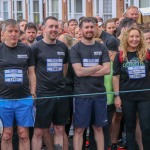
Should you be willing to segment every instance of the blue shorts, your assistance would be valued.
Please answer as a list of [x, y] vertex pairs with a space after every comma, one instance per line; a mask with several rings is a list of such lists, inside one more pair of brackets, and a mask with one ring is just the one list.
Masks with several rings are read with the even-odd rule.
[[2, 120], [4, 127], [12, 127], [14, 123], [14, 118], [16, 121], [16, 125], [18, 126], [25, 127], [29, 127], [34, 125], [34, 119], [33, 104], [33, 100], [31, 96], [27, 98], [23, 98], [20, 100], [14, 100], [0, 99], [0, 117]]
[[73, 117], [74, 121], [74, 126], [77, 127], [82, 128], [86, 128], [90, 126], [90, 124], [91, 124], [97, 127], [102, 127], [106, 125], [107, 125], [107, 101], [106, 96], [103, 96], [99, 98], [75, 98], [74, 101], [74, 113]]

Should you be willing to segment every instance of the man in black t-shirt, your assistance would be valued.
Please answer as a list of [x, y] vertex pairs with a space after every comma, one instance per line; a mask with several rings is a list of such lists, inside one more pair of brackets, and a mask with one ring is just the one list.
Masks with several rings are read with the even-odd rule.
[[34, 63], [30, 47], [18, 42], [20, 31], [18, 22], [12, 19], [7, 19], [2, 25], [2, 35], [5, 39], [4, 43], [0, 43], [0, 100], [0, 117], [3, 121], [4, 129], [1, 145], [1, 149], [12, 149], [12, 145], [13, 125], [15, 119], [18, 127], [19, 145], [19, 149], [23, 149], [30, 150], [30, 145], [28, 133], [28, 127], [33, 126], [34, 121], [33, 114], [33, 101], [32, 96], [35, 97], [36, 83], [36, 79], [34, 70]]
[[27, 45], [31, 46], [33, 44], [36, 42], [37, 28], [35, 24], [30, 22], [31, 23], [27, 23], [25, 26], [24, 31], [25, 32]]
[[42, 138], [43, 132], [49, 128], [52, 122], [54, 125], [54, 148], [57, 149], [63, 149], [63, 143], [64, 127], [66, 124], [69, 118], [69, 104], [67, 98], [65, 98], [59, 97], [65, 94], [65, 80], [64, 76], [66, 75], [69, 58], [68, 57], [68, 49], [66, 45], [64, 43], [57, 40], [56, 39], [58, 35], [58, 22], [57, 18], [50, 16], [45, 19], [43, 28], [44, 32], [44, 38], [33, 45], [32, 48], [34, 56], [36, 66], [37, 84], [37, 97], [49, 97], [58, 96], [58, 98], [57, 97], [53, 98], [42, 98], [36, 100], [36, 111], [35, 126], [34, 133], [32, 141], [32, 150], [37, 150], [41, 148], [42, 144]]
[[[102, 95], [92, 94], [95, 93], [105, 92], [104, 81], [104, 75], [109, 74], [110, 72], [110, 61], [108, 53], [108, 50], [105, 45], [97, 42], [95, 42], [94, 37], [95, 23], [93, 19], [84, 17], [86, 18], [82, 19], [79, 25], [80, 30], [82, 34], [82, 37], [81, 42], [77, 43], [76, 45], [72, 47], [71, 52], [71, 62], [73, 66], [75, 73], [76, 73], [74, 81], [74, 92], [79, 95], [81, 94], [85, 94], [83, 97], [83, 95], [79, 97], [75, 97], [74, 106], [74, 117], [73, 115], [75, 129], [74, 138], [74, 149], [77, 150], [81, 150], [82, 148], [82, 141], [84, 129], [90, 126], [90, 123], [92, 123], [94, 131], [98, 150], [103, 149], [104, 149], [104, 143], [103, 132], [102, 127], [106, 125], [107, 123], [107, 108], [106, 110], [107, 103], [106, 94]], [[92, 93], [91, 95], [86, 95], [89, 94]]]
[[[98, 25], [96, 26], [95, 27], [95, 33], [94, 37], [96, 38], [100, 38], [105, 45], [108, 49], [109, 50], [118, 51], [119, 44], [118, 39], [114, 36], [102, 30], [101, 27], [99, 27]], [[93, 17], [92, 17], [96, 24], [99, 24], [98, 23], [98, 22], [97, 18]]]

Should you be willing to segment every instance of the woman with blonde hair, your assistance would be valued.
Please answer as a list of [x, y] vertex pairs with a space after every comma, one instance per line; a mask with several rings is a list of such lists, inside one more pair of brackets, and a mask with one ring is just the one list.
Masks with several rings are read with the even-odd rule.
[[[115, 104], [116, 108], [122, 108], [126, 126], [127, 149], [130, 150], [135, 150], [136, 148], [135, 136], [136, 122], [136, 113], [138, 113], [139, 117], [140, 125], [142, 133], [142, 141], [144, 150], [149, 150], [150, 144], [150, 96], [149, 91], [145, 90], [150, 88], [150, 84], [150, 53], [146, 48], [145, 42], [142, 31], [139, 29], [135, 27], [131, 27], [124, 32], [121, 38], [121, 44], [120, 42], [121, 51], [116, 55], [114, 63], [113, 84], [113, 86], [115, 94]], [[124, 92], [119, 92], [121, 91], [126, 91]]]

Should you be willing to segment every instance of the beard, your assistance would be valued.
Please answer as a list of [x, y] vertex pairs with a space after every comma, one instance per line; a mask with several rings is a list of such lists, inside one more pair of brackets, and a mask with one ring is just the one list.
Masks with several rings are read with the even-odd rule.
[[81, 34], [83, 35], [81, 36], [87, 40], [92, 40], [94, 36], [94, 34], [95, 33], [91, 32], [93, 34], [89, 35], [88, 35], [85, 33]]
[[30, 43], [33, 43], [35, 39], [28, 39], [26, 40]]

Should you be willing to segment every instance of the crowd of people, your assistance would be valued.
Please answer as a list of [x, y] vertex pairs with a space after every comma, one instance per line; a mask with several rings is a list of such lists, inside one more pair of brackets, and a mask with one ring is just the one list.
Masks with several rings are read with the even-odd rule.
[[[65, 23], [52, 16], [45, 18], [42, 24], [36, 25], [34, 23], [23, 20], [17, 21], [13, 19], [9, 19], [2, 22], [0, 28], [1, 31], [0, 40], [0, 115], [4, 128], [1, 141], [1, 150], [41, 150], [43, 145], [49, 150], [68, 150], [68, 145], [69, 131], [72, 124], [74, 128], [73, 143], [74, 150], [80, 150], [85, 149], [86, 133], [89, 129], [89, 150], [116, 150], [119, 146], [119, 142], [129, 150], [149, 150], [150, 146], [150, 75], [150, 22], [141, 24], [138, 23], [139, 13], [138, 7], [133, 6], [129, 6], [121, 18], [115, 18], [109, 19], [104, 22], [102, 18], [98, 16], [92, 17], [82, 17], [78, 20], [72, 19]], [[54, 133], [50, 133], [50, 128], [54, 130]]]

